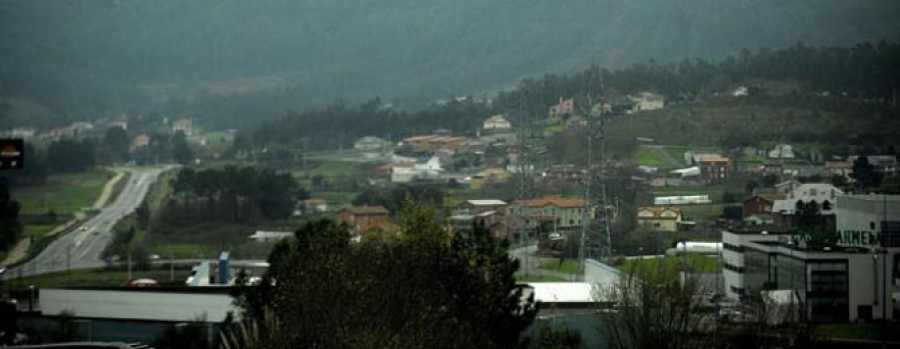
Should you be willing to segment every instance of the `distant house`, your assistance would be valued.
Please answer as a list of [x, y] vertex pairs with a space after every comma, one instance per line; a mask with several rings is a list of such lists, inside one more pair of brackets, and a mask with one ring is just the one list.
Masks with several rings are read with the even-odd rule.
[[502, 200], [492, 199], [479, 199], [475, 200], [467, 200], [459, 204], [454, 208], [453, 215], [460, 216], [468, 216], [477, 215], [492, 211], [505, 212], [505, 211], [509, 204]]
[[665, 97], [661, 95], [645, 91], [644, 92], [640, 92], [628, 98], [634, 103], [633, 111], [641, 111], [663, 109], [665, 102]]
[[576, 129], [584, 127], [587, 127], [588, 123], [587, 119], [583, 117], [577, 116], [572, 116], [565, 120], [566, 127], [572, 129]]
[[769, 151], [768, 156], [769, 158], [778, 159], [794, 159], [795, 157], [792, 146], [788, 144], [777, 144], [773, 150]]
[[778, 175], [778, 176], [782, 175], [784, 171], [784, 167], [783, 163], [779, 161], [765, 160], [762, 166], [762, 174], [765, 175]]
[[128, 127], [128, 122], [126, 121], [113, 121], [108, 124], [108, 128], [120, 128], [127, 131]]
[[852, 172], [853, 161], [825, 161], [825, 169], [829, 171], [832, 175], [839, 176], [849, 179]]
[[490, 130], [503, 131], [511, 129], [511, 123], [507, 120], [503, 114], [498, 114], [488, 118], [483, 121], [483, 130]]
[[545, 231], [549, 231], [572, 230], [581, 228], [584, 218], [588, 217], [592, 217], [592, 212], [585, 210], [585, 200], [578, 198], [567, 198], [559, 196], [545, 196], [536, 199], [516, 201], [507, 208], [507, 216], [513, 217], [514, 216], [523, 217], [525, 220], [524, 224], [529, 229], [538, 229], [539, 227]]
[[24, 139], [33, 137], [36, 133], [35, 129], [31, 128], [23, 127], [16, 127], [11, 130], [10, 135], [11, 137], [16, 138], [20, 138]]
[[700, 163], [701, 179], [707, 183], [712, 183], [724, 181], [730, 178], [730, 159], [723, 157], [707, 157], [702, 159]]
[[384, 150], [388, 146], [388, 142], [380, 138], [372, 136], [366, 136], [357, 140], [354, 144], [354, 149], [362, 151], [369, 151], [371, 152]]
[[309, 213], [322, 213], [327, 212], [328, 208], [328, 204], [327, 200], [320, 198], [311, 198], [303, 201], [304, 207], [304, 212]]
[[771, 222], [771, 220], [773, 213], [774, 202], [785, 198], [784, 194], [759, 194], [761, 195], [756, 195], [743, 201], [742, 206], [742, 215], [744, 219], [754, 216], [767, 216]]
[[407, 183], [419, 180], [426, 180], [437, 179], [443, 171], [440, 160], [436, 155], [425, 162], [412, 164], [412, 167], [405, 166], [393, 166], [391, 169], [391, 182], [396, 183]]
[[350, 226], [354, 234], [360, 234], [373, 231], [394, 232], [398, 230], [397, 226], [390, 222], [389, 216], [389, 212], [384, 206], [362, 206], [358, 207], [347, 207], [343, 208], [338, 211], [337, 219], [338, 223], [346, 224]]
[[187, 118], [188, 119], [182, 119], [172, 122], [172, 132], [176, 133], [181, 130], [184, 134], [189, 136], [193, 134], [194, 129], [193, 127], [193, 123], [191, 119]]
[[745, 86], [739, 86], [730, 92], [733, 97], [739, 97], [748, 96], [749, 94], [749, 88]]
[[579, 168], [572, 164], [563, 164], [559, 165], [553, 165], [544, 173], [543, 180], [546, 181], [580, 181], [587, 178], [587, 171]]
[[132, 150], [140, 148], [149, 146], [150, 138], [148, 135], [144, 134], [140, 134], [140, 135], [135, 136], [132, 142], [131, 149]]
[[564, 99], [560, 97], [558, 104], [554, 105], [549, 108], [548, 113], [551, 117], [559, 117], [565, 115], [571, 115], [574, 111], [574, 99], [570, 98], [568, 99]]
[[428, 151], [447, 150], [455, 151], [459, 145], [467, 139], [460, 137], [456, 137], [444, 135], [431, 134], [429, 135], [416, 136], [405, 138], [400, 142], [400, 146], [407, 148], [413, 151], [422, 152]]
[[723, 156], [719, 153], [698, 151], [686, 151], [684, 154], [684, 160], [687, 165], [699, 165], [702, 159], [708, 157], [715, 158], [719, 158]]
[[681, 222], [683, 217], [681, 209], [677, 207], [668, 207], [654, 206], [652, 207], [640, 207], [637, 212], [637, 220], [638, 226], [652, 231], [669, 232], [676, 232], [678, 229], [678, 223]]

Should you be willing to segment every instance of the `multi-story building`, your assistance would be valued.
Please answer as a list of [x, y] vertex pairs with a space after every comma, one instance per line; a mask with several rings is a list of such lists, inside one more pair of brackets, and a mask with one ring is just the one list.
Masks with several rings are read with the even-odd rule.
[[770, 290], [784, 290], [792, 292], [791, 301], [797, 300], [798, 318], [821, 322], [840, 322], [893, 317], [893, 293], [900, 290], [896, 285], [900, 276], [897, 265], [900, 260], [900, 196], [862, 195], [839, 195], [836, 207], [837, 228], [835, 232], [819, 231], [811, 234], [786, 231], [722, 232], [724, 272], [727, 298], [736, 299], [758, 292]]
[[707, 183], [712, 183], [724, 181], [730, 179], [730, 159], [725, 157], [705, 157], [700, 160], [701, 179]]

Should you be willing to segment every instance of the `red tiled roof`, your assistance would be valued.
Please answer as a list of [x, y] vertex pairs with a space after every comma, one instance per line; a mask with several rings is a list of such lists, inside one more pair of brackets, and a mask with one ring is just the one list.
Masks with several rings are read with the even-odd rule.
[[[680, 215], [682, 211], [679, 207], [669, 207], [653, 206], [651, 207], [640, 207], [637, 212], [639, 213], [645, 211], [652, 211], [653, 215], [652, 219], [675, 219], [675, 217], [662, 217], [661, 214], [665, 211], [672, 211]], [[640, 216], [639, 216], [639, 218], [645, 218]]]
[[585, 202], [583, 199], [573, 198], [565, 198], [557, 196], [547, 196], [526, 201], [525, 205], [529, 207], [542, 207], [548, 205], [554, 205], [558, 207], [565, 208], [579, 208], [584, 207]]
[[348, 211], [354, 215], [369, 214], [383, 214], [387, 215], [390, 212], [384, 207], [379, 205], [377, 206], [372, 206], [350, 207], [346, 207], [341, 209], [340, 211]]

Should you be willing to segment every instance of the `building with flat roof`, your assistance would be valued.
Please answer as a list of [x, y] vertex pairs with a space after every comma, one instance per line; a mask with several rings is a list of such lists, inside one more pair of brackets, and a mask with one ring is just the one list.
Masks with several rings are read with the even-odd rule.
[[788, 230], [776, 231], [734, 232], [728, 231], [722, 232], [725, 288], [725, 296], [735, 300], [762, 291], [787, 290], [796, 294], [800, 318], [818, 322], [841, 322], [873, 319], [892, 318], [895, 307], [894, 294], [898, 292], [897, 282], [900, 277], [900, 196], [870, 195], [837, 195], [835, 208], [836, 228], [833, 232], [824, 230], [812, 234]]

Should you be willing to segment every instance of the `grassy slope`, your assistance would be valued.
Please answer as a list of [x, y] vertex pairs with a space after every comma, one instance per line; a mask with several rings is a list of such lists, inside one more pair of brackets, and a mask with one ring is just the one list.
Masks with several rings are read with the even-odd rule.
[[100, 194], [106, 182], [112, 174], [104, 170], [81, 173], [55, 175], [50, 178], [48, 185], [21, 188], [13, 190], [13, 194], [22, 206], [21, 214], [42, 214], [52, 209], [58, 214], [70, 214], [78, 211], [86, 207], [90, 207]]

